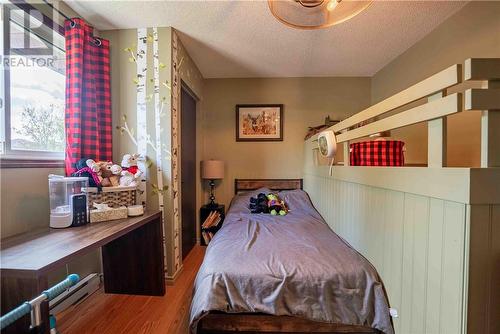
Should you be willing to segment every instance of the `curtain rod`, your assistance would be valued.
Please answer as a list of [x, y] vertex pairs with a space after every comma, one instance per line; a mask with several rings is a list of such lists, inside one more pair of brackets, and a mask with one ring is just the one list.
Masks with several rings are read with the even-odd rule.
[[[62, 16], [71, 22], [71, 27], [73, 28], [75, 25], [75, 21], [57, 8], [53, 6], [54, 5], [50, 3], [46, 0], [43, 0], [44, 2], [45, 3]], [[97, 46], [101, 46], [102, 43], [100, 38], [94, 36], [94, 42]]]
[[46, 0], [43, 0], [44, 2], [45, 3], [62, 16], [68, 20], [71, 20], [69, 21], [74, 22], [73, 20], [64, 13], [57, 8], [53, 6], [54, 5], [50, 3]]

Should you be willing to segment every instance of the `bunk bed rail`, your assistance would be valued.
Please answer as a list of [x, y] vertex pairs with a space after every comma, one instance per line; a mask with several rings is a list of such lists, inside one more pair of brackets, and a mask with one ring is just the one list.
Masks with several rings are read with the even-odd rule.
[[500, 131], [494, 131], [500, 127], [500, 58], [469, 58], [462, 64], [455, 64], [368, 108], [328, 128], [336, 134], [337, 142], [344, 144], [344, 164], [349, 165], [349, 143], [354, 140], [366, 137], [378, 133], [392, 130], [423, 122], [428, 122], [428, 167], [446, 167], [446, 117], [453, 114], [466, 111], [478, 110], [482, 112], [481, 121], [481, 167], [500, 167]]

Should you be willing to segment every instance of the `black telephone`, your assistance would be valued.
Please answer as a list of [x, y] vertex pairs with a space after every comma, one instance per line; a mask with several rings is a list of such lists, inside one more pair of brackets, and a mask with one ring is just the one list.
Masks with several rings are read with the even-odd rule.
[[73, 217], [72, 224], [71, 226], [80, 226], [84, 225], [88, 223], [87, 210], [87, 194], [76, 194], [71, 196], [71, 209]]

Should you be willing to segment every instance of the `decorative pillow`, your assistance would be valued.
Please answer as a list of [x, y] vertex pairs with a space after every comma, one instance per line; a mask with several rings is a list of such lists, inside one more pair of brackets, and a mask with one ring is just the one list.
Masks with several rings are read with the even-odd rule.
[[284, 200], [288, 207], [289, 211], [309, 211], [313, 206], [308, 194], [305, 191], [298, 189], [294, 190], [286, 190], [279, 192], [279, 196]]
[[350, 166], [404, 166], [404, 142], [395, 140], [380, 140], [378, 141], [369, 141], [354, 143], [350, 144]]

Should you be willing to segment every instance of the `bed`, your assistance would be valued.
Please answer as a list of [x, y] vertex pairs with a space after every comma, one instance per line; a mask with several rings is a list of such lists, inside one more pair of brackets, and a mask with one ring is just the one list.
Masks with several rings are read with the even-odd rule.
[[[394, 333], [389, 311], [389, 306], [382, 282], [373, 266], [362, 256], [331, 230], [313, 206], [307, 194], [301, 190], [303, 181], [298, 179], [288, 180], [235, 180], [235, 194], [223, 226], [208, 246], [204, 260], [196, 277], [190, 319], [191, 333], [325, 333]], [[286, 216], [273, 216], [266, 214], [251, 214], [248, 208], [249, 197], [271, 190], [278, 191], [291, 210]]]

